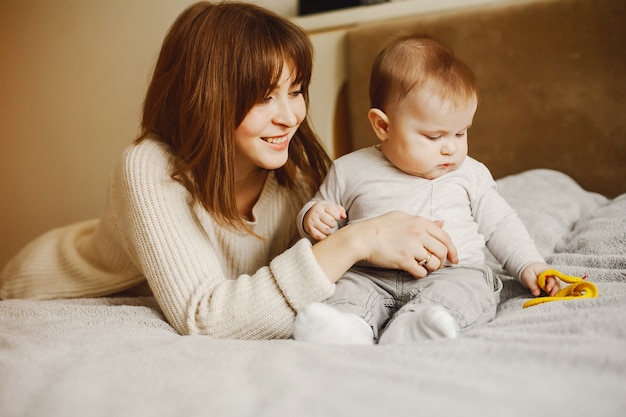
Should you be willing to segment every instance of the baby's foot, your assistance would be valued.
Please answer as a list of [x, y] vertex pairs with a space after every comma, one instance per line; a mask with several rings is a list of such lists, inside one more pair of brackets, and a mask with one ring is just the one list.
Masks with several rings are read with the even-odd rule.
[[456, 321], [452, 315], [446, 311], [443, 307], [435, 305], [428, 306], [416, 306], [415, 310], [401, 314], [395, 317], [384, 332], [379, 340], [379, 344], [387, 344], [414, 343], [423, 340], [442, 338], [455, 338], [459, 336], [460, 330]]
[[314, 303], [306, 306], [299, 311], [296, 317], [294, 327], [294, 339], [301, 341], [325, 344], [373, 344], [373, 332], [369, 324], [361, 318], [353, 314], [345, 313], [328, 305], [320, 303]]

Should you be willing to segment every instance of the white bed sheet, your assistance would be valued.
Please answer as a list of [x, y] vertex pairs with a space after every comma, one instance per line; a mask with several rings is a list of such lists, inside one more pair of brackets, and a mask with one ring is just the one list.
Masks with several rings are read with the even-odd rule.
[[626, 194], [612, 200], [584, 191], [566, 175], [550, 170], [536, 170], [498, 180], [499, 189], [520, 214], [547, 260], [566, 274], [587, 275], [599, 288], [599, 298], [546, 303], [523, 310], [521, 305], [530, 295], [517, 283], [503, 275], [505, 285], [497, 317], [491, 323], [467, 332], [460, 339], [427, 341], [416, 345], [380, 346], [320, 346], [288, 340], [256, 341], [219, 340], [206, 337], [180, 336], [168, 325], [153, 298], [109, 298], [46, 301], [0, 300], [0, 417], [141, 416], [405, 416], [626, 416]]

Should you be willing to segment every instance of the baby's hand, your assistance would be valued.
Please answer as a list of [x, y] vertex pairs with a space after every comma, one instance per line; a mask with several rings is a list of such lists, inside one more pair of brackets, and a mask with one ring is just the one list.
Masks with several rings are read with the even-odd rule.
[[[553, 268], [549, 265], [544, 263], [533, 263], [524, 268], [521, 275], [521, 281], [524, 286], [527, 287], [534, 296], [540, 296], [542, 290], [538, 284], [538, 276], [544, 271]], [[553, 296], [561, 289], [559, 278], [549, 276], [546, 280], [545, 290], [548, 295]]]
[[332, 233], [337, 226], [337, 221], [340, 219], [345, 219], [347, 216], [345, 209], [341, 206], [327, 201], [319, 201], [312, 206], [307, 212], [304, 218], [303, 225], [304, 229], [309, 236], [319, 241], [325, 238]]

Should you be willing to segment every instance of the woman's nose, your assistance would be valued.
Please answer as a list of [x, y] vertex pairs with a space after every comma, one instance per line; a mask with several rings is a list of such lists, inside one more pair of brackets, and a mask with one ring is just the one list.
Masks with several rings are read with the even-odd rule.
[[299, 123], [300, 119], [299, 111], [300, 105], [297, 101], [292, 98], [287, 98], [279, 101], [276, 113], [274, 117], [274, 123], [281, 124], [287, 126], [293, 126]]

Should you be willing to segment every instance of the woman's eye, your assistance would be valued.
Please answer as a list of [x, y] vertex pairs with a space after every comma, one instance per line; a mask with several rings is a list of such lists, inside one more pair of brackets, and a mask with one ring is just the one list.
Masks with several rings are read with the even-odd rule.
[[302, 90], [301, 86], [295, 86], [294, 85], [293, 90], [290, 91], [290, 95], [293, 97], [295, 97], [299, 96], [303, 94], [303, 88]]
[[272, 99], [272, 96], [265, 96], [267, 97], [263, 97], [260, 102], [261, 104], [265, 104], [269, 103]]

